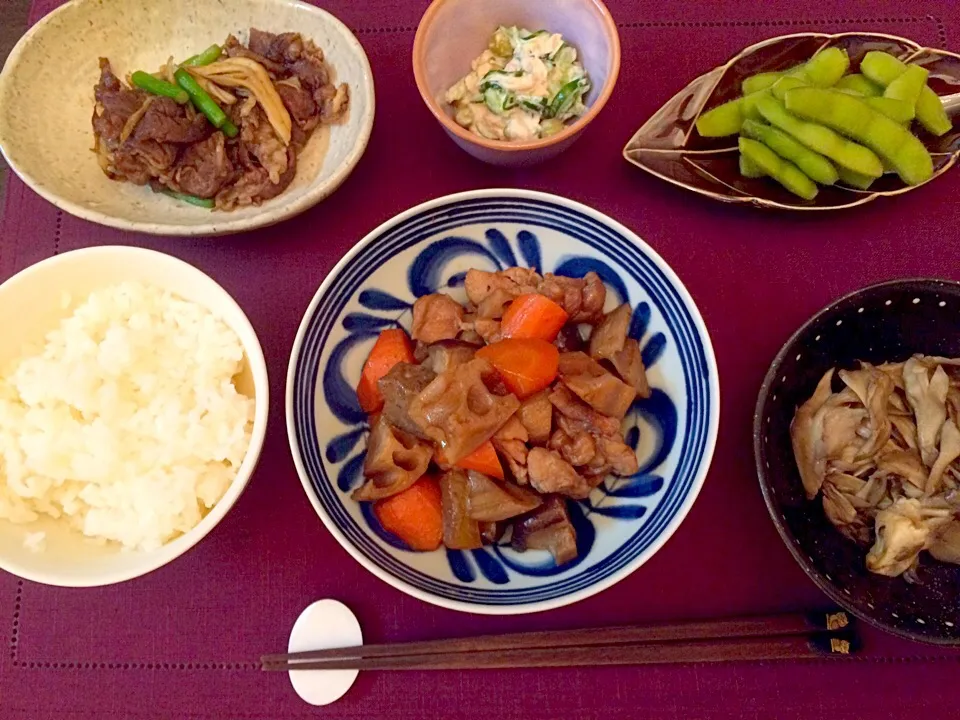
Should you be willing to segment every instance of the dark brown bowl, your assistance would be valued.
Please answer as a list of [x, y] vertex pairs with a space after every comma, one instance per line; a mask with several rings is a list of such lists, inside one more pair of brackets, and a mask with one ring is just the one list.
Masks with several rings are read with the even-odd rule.
[[960, 566], [939, 563], [923, 553], [918, 573], [920, 581], [912, 585], [901, 577], [891, 578], [868, 572], [865, 565], [865, 551], [839, 533], [825, 516], [820, 499], [807, 501], [793, 456], [789, 428], [797, 406], [808, 400], [822, 375], [831, 367], [854, 368], [859, 360], [875, 363], [905, 360], [915, 353], [960, 357], [960, 282], [920, 279], [893, 281], [871, 286], [846, 296], [820, 311], [794, 334], [777, 355], [761, 387], [754, 417], [754, 449], [759, 481], [769, 512], [785, 544], [805, 572], [832, 600], [866, 622], [902, 637], [942, 645], [960, 645]]
[[[750, 179], [742, 177], [739, 170], [736, 138], [703, 138], [696, 132], [695, 124], [701, 113], [739, 96], [742, 80], [756, 73], [783, 70], [802, 63], [824, 47], [837, 46], [847, 51], [851, 61], [851, 72], [857, 72], [863, 55], [872, 50], [881, 50], [928, 69], [930, 86], [941, 98], [950, 113], [960, 102], [960, 55], [943, 50], [923, 47], [909, 39], [879, 33], [850, 32], [840, 34], [802, 33], [772, 38], [748, 47], [724, 64], [695, 79], [660, 108], [634, 135], [623, 150], [624, 159], [638, 167], [673, 184], [719, 201], [752, 205], [757, 207], [812, 211], [840, 209], [862, 205], [882, 197], [897, 195], [923, 186], [907, 186], [894, 175], [886, 175], [876, 181], [869, 191], [860, 191], [840, 184], [822, 188], [813, 201], [804, 201], [768, 179]], [[913, 129], [933, 156], [935, 178], [945, 173], [955, 164], [960, 153], [960, 124], [955, 121], [954, 129], [940, 138], [928, 134], [915, 123]]]

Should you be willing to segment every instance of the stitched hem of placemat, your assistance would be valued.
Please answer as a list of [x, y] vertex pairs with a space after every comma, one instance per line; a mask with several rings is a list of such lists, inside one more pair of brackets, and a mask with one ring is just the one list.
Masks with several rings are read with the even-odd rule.
[[[45, 661], [25, 661], [19, 659], [19, 651], [22, 641], [20, 630], [20, 619], [23, 606], [23, 581], [18, 581], [10, 635], [10, 662], [13, 667], [22, 670], [76, 670], [147, 670], [151, 671], [208, 670], [230, 671], [259, 669], [259, 663], [251, 661], [128, 662], [110, 661], [81, 662]], [[617, 24], [623, 29], [663, 28], [762, 27], [781, 27], [795, 25], [847, 25], [871, 23], [909, 23], [932, 22], [936, 27], [940, 46], [946, 46], [946, 27], [937, 15], [839, 19], [791, 19], [720, 21], [648, 21]], [[881, 663], [903, 663], [960, 660], [958, 655], [925, 654], [903, 657], [859, 656], [846, 660]], [[415, 26], [397, 26], [391, 27], [355, 29], [358, 34], [394, 33], [416, 32]], [[54, 244], [54, 255], [59, 254], [63, 221], [63, 210], [57, 210]], [[810, 663], [836, 662], [836, 659], [798, 661]], [[10, 201], [8, 184], [5, 200]]]

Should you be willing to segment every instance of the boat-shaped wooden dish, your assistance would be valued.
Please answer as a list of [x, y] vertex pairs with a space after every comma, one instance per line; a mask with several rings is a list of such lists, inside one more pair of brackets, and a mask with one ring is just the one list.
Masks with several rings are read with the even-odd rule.
[[[743, 178], [739, 173], [736, 137], [704, 138], [696, 131], [695, 122], [702, 112], [740, 96], [742, 79], [757, 73], [784, 70], [802, 63], [824, 47], [838, 46], [847, 50], [851, 60], [850, 72], [857, 72], [863, 55], [872, 50], [886, 51], [906, 62], [922, 65], [930, 71], [929, 86], [940, 96], [949, 114], [955, 114], [960, 107], [960, 55], [943, 50], [923, 47], [908, 39], [883, 34], [858, 32], [841, 34], [803, 33], [773, 38], [748, 47], [726, 63], [695, 79], [660, 108], [632, 137], [622, 153], [627, 161], [671, 183], [724, 202], [751, 204], [758, 207], [804, 210], [830, 210], [862, 205], [880, 197], [901, 194], [920, 186], [906, 186], [895, 174], [885, 174], [866, 192], [839, 184], [821, 188], [816, 198], [809, 202], [792, 195], [772, 180]], [[911, 127], [931, 153], [934, 161], [934, 180], [954, 165], [960, 155], [960, 125], [954, 115], [955, 128], [942, 137], [932, 136], [915, 123]]]

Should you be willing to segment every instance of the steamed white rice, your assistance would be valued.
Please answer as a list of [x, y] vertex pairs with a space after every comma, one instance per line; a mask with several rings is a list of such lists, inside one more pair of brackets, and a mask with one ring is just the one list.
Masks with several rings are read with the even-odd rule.
[[232, 380], [242, 367], [243, 351], [238, 335], [208, 310], [152, 286], [128, 282], [91, 293], [47, 337], [43, 346], [0, 371], [0, 518], [27, 524], [44, 515], [63, 519], [86, 536], [117, 542], [129, 549], [152, 550], [195, 527], [224, 494], [235, 477], [249, 445], [255, 401], [239, 393]]

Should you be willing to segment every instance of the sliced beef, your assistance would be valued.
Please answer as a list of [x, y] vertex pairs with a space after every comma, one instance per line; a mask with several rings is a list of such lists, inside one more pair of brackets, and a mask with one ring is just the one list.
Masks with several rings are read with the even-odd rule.
[[314, 99], [320, 109], [320, 115], [322, 120], [327, 123], [334, 123], [344, 116], [349, 104], [350, 94], [348, 85], [342, 82], [339, 86], [325, 85], [314, 91]]
[[455, 339], [460, 331], [464, 313], [463, 307], [449, 296], [442, 294], [431, 294], [419, 298], [414, 302], [411, 336], [414, 340], [429, 343]]
[[215, 130], [203, 114], [197, 113], [189, 118], [185, 107], [166, 97], [157, 97], [150, 105], [132, 133], [132, 137], [137, 140], [154, 140], [158, 142], [184, 144], [194, 143], [205, 139]]
[[109, 61], [104, 58], [100, 58], [101, 77], [94, 91], [96, 103], [92, 120], [93, 130], [110, 151], [119, 146], [121, 133], [127, 121], [142, 105], [147, 96], [143, 91], [127, 89], [113, 73]]
[[285, 82], [275, 83], [275, 88], [288, 111], [301, 129], [308, 132], [317, 126], [320, 121], [320, 111], [311, 92]]
[[293, 32], [274, 34], [254, 28], [250, 28], [248, 46], [251, 51], [260, 55], [275, 63], [285, 64], [294, 62], [302, 55], [304, 48], [304, 43], [299, 33]]
[[213, 198], [226, 185], [233, 180], [237, 173], [233, 163], [226, 152], [225, 137], [222, 132], [217, 131], [206, 140], [189, 146], [182, 154], [175, 176], [175, 181], [182, 192], [202, 198]]
[[432, 381], [436, 375], [429, 367], [405, 363], [398, 363], [382, 378], [378, 382], [378, 387], [384, 399], [383, 416], [394, 426], [416, 436], [425, 437], [423, 429], [410, 418], [408, 411], [411, 403]]
[[283, 77], [288, 74], [285, 67], [281, 61], [275, 61], [260, 53], [241, 44], [234, 35], [230, 35], [222, 47], [225, 54], [229, 57], [240, 57], [247, 58], [259, 63], [271, 73], [276, 76]]
[[278, 184], [281, 178], [287, 171], [290, 160], [289, 148], [282, 142], [270, 124], [265, 113], [260, 107], [256, 106], [242, 118], [240, 132], [240, 142], [246, 154], [251, 157], [266, 171], [272, 183]]
[[219, 209], [228, 210], [244, 206], [257, 205], [278, 195], [286, 189], [294, 179], [296, 172], [296, 155], [294, 150], [291, 146], [288, 150], [288, 166], [286, 172], [281, 176], [278, 183], [273, 183], [267, 171], [261, 167], [246, 168], [236, 182], [223, 189], [216, 197], [216, 205]]
[[114, 178], [127, 180], [138, 185], [146, 185], [155, 179], [169, 179], [172, 175], [178, 152], [176, 146], [151, 140], [138, 141], [130, 139], [117, 149], [113, 157]]

